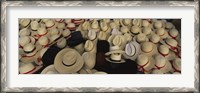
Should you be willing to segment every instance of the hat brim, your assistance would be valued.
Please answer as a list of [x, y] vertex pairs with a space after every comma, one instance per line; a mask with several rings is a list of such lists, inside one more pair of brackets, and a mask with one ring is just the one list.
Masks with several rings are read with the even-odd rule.
[[127, 59], [135, 60], [137, 58], [141, 51], [140, 46], [141, 45], [136, 42], [131, 43], [135, 46], [136, 50], [134, 55], [130, 56], [125, 53], [123, 53], [123, 56]]
[[58, 73], [58, 71], [56, 71], [55, 67], [53, 66], [55, 65], [50, 65], [44, 69], [41, 73], [42, 74], [47, 74], [48, 70], [49, 71], [57, 72], [57, 73], [53, 73], [56, 74]]
[[116, 51], [111, 51], [104, 54], [107, 56], [114, 53], [119, 53], [123, 54], [125, 52], [122, 50], [114, 50]]
[[[54, 62], [55, 69], [60, 73], [62, 74], [66, 74], [75, 73], [81, 69], [84, 63], [82, 56], [76, 51], [74, 49], [66, 48], [62, 50], [56, 55]], [[63, 65], [62, 60], [63, 55], [67, 53], [68, 52], [69, 52], [72, 51], [76, 53], [76, 55], [77, 59], [75, 64], [71, 66], [67, 67], [68, 66]]]
[[[43, 66], [36, 66], [34, 70], [26, 74], [34, 74], [41, 69], [42, 69]], [[24, 73], [19, 73], [22, 74]]]
[[107, 57], [105, 58], [108, 62], [115, 63], [119, 63], [117, 64], [123, 63], [127, 62], [123, 59], [119, 60], [121, 61], [114, 61], [109, 59], [111, 58]]

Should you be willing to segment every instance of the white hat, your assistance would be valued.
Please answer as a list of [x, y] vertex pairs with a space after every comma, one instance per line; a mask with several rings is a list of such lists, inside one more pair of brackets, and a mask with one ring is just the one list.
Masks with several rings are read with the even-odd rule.
[[157, 54], [157, 49], [156, 45], [150, 42], [143, 42], [141, 45], [141, 53], [146, 55], [149, 56], [153, 56], [156, 52]]
[[152, 33], [152, 29], [149, 27], [144, 27], [142, 31], [145, 35], [148, 35]]
[[36, 21], [32, 21], [30, 26], [32, 31], [37, 31], [37, 30], [40, 26], [38, 22]]
[[179, 58], [177, 58], [172, 61], [173, 72], [177, 72], [181, 73], [181, 59]]
[[140, 19], [133, 19], [132, 23], [134, 27], [135, 26], [141, 27], [142, 25], [142, 20]]
[[177, 41], [171, 38], [166, 38], [168, 39], [162, 40], [160, 42], [165, 45], [170, 49], [175, 52], [178, 52], [177, 44], [178, 45]]
[[49, 29], [55, 28], [56, 26], [55, 22], [52, 20], [47, 20], [45, 23], [46, 28]]
[[50, 65], [46, 67], [41, 73], [42, 74], [58, 74], [59, 72], [55, 69], [54, 65]]
[[164, 28], [160, 28], [156, 29], [156, 34], [158, 35], [163, 39], [168, 37], [168, 34]]
[[53, 28], [49, 30], [50, 36], [58, 34], [62, 33], [60, 32], [62, 31], [56, 28]]
[[149, 39], [149, 41], [155, 44], [159, 43], [160, 41], [160, 36], [156, 34], [152, 34]]
[[178, 30], [174, 28], [175, 29], [171, 29], [168, 33], [170, 39], [171, 38], [176, 39], [179, 34]]
[[66, 19], [64, 20], [65, 24], [71, 23], [72, 21], [72, 19]]
[[64, 38], [69, 38], [71, 34], [71, 31], [68, 29], [64, 29], [66, 30], [62, 31], [62, 34]]
[[122, 26], [120, 29], [120, 30], [124, 35], [124, 33], [128, 33], [129, 32], [129, 28], [126, 26]]
[[170, 22], [168, 22], [165, 24], [166, 26], [165, 25], [166, 29], [170, 29], [169, 30], [175, 27], [174, 26], [171, 22]]
[[140, 54], [137, 58], [136, 63], [137, 61], [138, 66], [138, 70], [141, 71], [145, 72], [146, 73], [150, 71], [151, 69], [152, 71], [152, 67], [153, 68], [155, 64], [155, 60], [151, 57], [148, 56], [144, 54]]
[[97, 36], [95, 31], [93, 30], [89, 30], [88, 33], [88, 39], [93, 41], [94, 40], [95, 40]]
[[142, 26], [144, 27], [148, 27], [149, 25], [150, 24], [148, 20], [142, 20]]
[[101, 40], [107, 40], [107, 33], [102, 31], [100, 31], [98, 35], [98, 39]]
[[19, 43], [20, 47], [24, 48], [23, 47], [27, 44], [30, 43], [35, 44], [36, 41], [35, 40], [32, 36], [21, 36], [19, 39]]
[[19, 32], [19, 36], [30, 36], [31, 33], [29, 29], [25, 28], [22, 28]]
[[163, 24], [162, 25], [162, 21], [158, 20], [156, 20], [153, 24], [156, 29], [161, 28], [162, 28]]
[[170, 71], [172, 68], [172, 67], [169, 61], [165, 59], [166, 58], [160, 55], [155, 55], [155, 65], [154, 69], [162, 70], [161, 71], [162, 73], [166, 73]]
[[94, 45], [92, 41], [88, 40], [85, 42], [85, 43], [84, 47], [85, 51], [89, 52], [90, 51], [94, 48]]
[[42, 46], [47, 47], [49, 45], [50, 41], [48, 38], [49, 37], [43, 36], [38, 39], [38, 43]]
[[57, 28], [60, 29], [65, 29], [65, 23], [57, 23]]
[[125, 49], [125, 53], [123, 54], [126, 59], [128, 59], [135, 60], [140, 53], [141, 51], [140, 46], [141, 45], [134, 41], [131, 42], [127, 43]]
[[34, 66], [33, 63], [23, 63], [25, 64], [20, 64], [19, 69], [19, 73], [22, 74], [32, 74], [39, 70], [41, 67], [42, 66]]
[[162, 55], [164, 57], [169, 60], [171, 60], [175, 58], [176, 57], [174, 52], [170, 51], [168, 47], [164, 45], [160, 45], [158, 48], [158, 54]]
[[132, 35], [139, 35], [137, 34], [141, 33], [141, 28], [140, 28], [137, 26], [132, 26], [131, 29], [131, 31], [130, 31]]
[[67, 42], [65, 38], [63, 38], [55, 44], [57, 45], [57, 46], [62, 49], [63, 48], [66, 46]]
[[95, 66], [96, 60], [96, 54], [94, 53], [86, 52], [82, 54], [83, 60], [84, 60], [84, 64], [83, 68], [87, 69], [91, 69]]
[[132, 24], [132, 19], [121, 19], [120, 22], [122, 26], [131, 26]]
[[148, 41], [148, 39], [146, 35], [142, 33], [139, 34], [134, 37], [138, 43], [142, 43], [143, 42]]
[[56, 56], [54, 62], [55, 69], [60, 73], [62, 74], [71, 73], [75, 73], [81, 69], [84, 63], [82, 56], [76, 51], [74, 49], [66, 48], [64, 49], [62, 49]]
[[113, 63], [124, 63], [125, 61], [126, 60], [122, 59], [122, 53], [124, 53], [124, 51], [119, 48], [121, 47], [117, 46], [111, 46], [110, 49], [110, 51], [104, 54], [107, 56], [109, 55], [111, 56], [109, 58], [107, 57], [106, 60]]
[[68, 23], [67, 25], [67, 29], [75, 31], [73, 30], [76, 30], [76, 25], [73, 23]]
[[31, 20], [29, 19], [20, 19], [19, 22], [20, 26], [22, 26], [24, 28], [29, 26], [31, 22]]
[[81, 28], [82, 26], [82, 30], [87, 31], [85, 30], [89, 30], [90, 25], [89, 21], [84, 21], [86, 22], [82, 23]]

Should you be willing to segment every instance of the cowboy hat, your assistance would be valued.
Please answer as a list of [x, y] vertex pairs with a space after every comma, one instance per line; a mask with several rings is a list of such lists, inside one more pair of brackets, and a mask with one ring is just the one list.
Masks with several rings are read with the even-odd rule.
[[141, 28], [137, 26], [132, 26], [130, 32], [133, 36], [137, 35], [141, 33]]
[[148, 56], [144, 54], [140, 54], [140, 56], [139, 54], [136, 60], [136, 61], [138, 65], [138, 70], [143, 72], [146, 73], [150, 73], [155, 64], [155, 60], [151, 57]]
[[60, 72], [56, 71], [56, 70], [54, 66], [55, 65], [50, 65], [48, 66], [44, 69], [43, 70], [41, 73], [42, 74], [58, 74]]
[[86, 52], [82, 54], [83, 60], [84, 60], [84, 64], [83, 68], [87, 69], [91, 69], [95, 66], [96, 60], [96, 54], [94, 54], [96, 53]]
[[26, 28], [22, 28], [19, 32], [19, 36], [21, 37], [22, 36], [30, 36], [31, 34], [30, 30]]
[[25, 28], [29, 26], [31, 22], [31, 20], [29, 19], [19, 19], [19, 23], [21, 27], [21, 28]]
[[55, 69], [60, 73], [62, 74], [71, 73], [75, 73], [81, 69], [84, 64], [83, 58], [82, 57], [76, 50], [68, 48], [66, 48], [62, 50], [56, 55], [54, 62]]
[[169, 30], [168, 33], [169, 36], [167, 37], [174, 39], [176, 39], [179, 34], [178, 30], [174, 28], [174, 29]]
[[163, 28], [160, 28], [156, 29], [155, 33], [161, 37], [163, 39], [167, 38], [168, 36], [168, 35], [167, 31]]
[[175, 40], [171, 38], [168, 38], [164, 40], [159, 41], [162, 43], [162, 44], [166, 46], [171, 50], [175, 52], [178, 52], [178, 47], [177, 49], [178, 42]]
[[142, 20], [142, 26], [144, 27], [148, 27], [149, 25], [150, 24], [148, 20]]
[[142, 25], [142, 20], [140, 19], [133, 19], [132, 22], [133, 26], [141, 27]]
[[110, 49], [110, 51], [104, 54], [107, 56], [108, 56], [110, 57], [106, 57], [106, 60], [112, 63], [124, 63], [125, 61], [126, 60], [122, 59], [122, 55], [124, 52], [125, 51], [121, 50], [119, 46], [111, 46]]
[[143, 42], [141, 45], [141, 53], [147, 55], [148, 56], [152, 56], [157, 53], [157, 49], [156, 45], [150, 42]]
[[141, 51], [140, 46], [141, 45], [136, 42], [132, 41], [132, 42], [127, 43], [125, 49], [125, 53], [122, 55], [127, 59], [135, 60], [140, 53]]
[[107, 40], [107, 33], [102, 31], [101, 30], [98, 34], [98, 40]]
[[19, 69], [19, 73], [22, 74], [34, 74], [35, 73], [43, 67], [41, 66], [36, 66], [32, 64], [34, 63], [23, 63], [25, 64], [20, 64]]

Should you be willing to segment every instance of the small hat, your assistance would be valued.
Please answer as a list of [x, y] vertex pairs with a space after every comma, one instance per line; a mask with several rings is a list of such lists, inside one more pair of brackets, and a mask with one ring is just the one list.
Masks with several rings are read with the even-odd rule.
[[170, 39], [171, 38], [176, 39], [179, 34], [178, 30], [174, 28], [175, 29], [171, 29], [168, 33]]
[[174, 52], [170, 51], [169, 48], [164, 45], [160, 45], [158, 48], [158, 54], [162, 55], [164, 57], [169, 60], [171, 60], [175, 58], [176, 57]]
[[48, 46], [50, 42], [49, 38], [45, 36], [43, 36], [39, 38], [38, 41], [39, 44], [44, 47], [48, 47]]
[[29, 44], [26, 44], [23, 48], [26, 56], [29, 57], [33, 56], [37, 53], [38, 49], [39, 48], [35, 46], [31, 43], [27, 43]]
[[84, 21], [86, 22], [82, 23], [81, 28], [82, 26], [82, 30], [87, 31], [85, 30], [89, 30], [90, 25], [89, 21]]
[[144, 27], [142, 31], [145, 35], [148, 35], [152, 33], [152, 29], [149, 27]]
[[20, 47], [24, 48], [23, 47], [27, 44], [30, 43], [35, 44], [36, 41], [35, 40], [32, 36], [21, 36], [19, 39], [19, 43]]
[[141, 45], [141, 53], [146, 55], [149, 56], [153, 56], [156, 52], [157, 54], [157, 49], [156, 45], [150, 42], [143, 42]]
[[89, 30], [88, 33], [88, 39], [93, 41], [94, 40], [97, 38], [97, 35], [95, 31], [93, 30]]
[[149, 41], [155, 44], [159, 43], [160, 41], [160, 36], [156, 34], [152, 34], [149, 39]]
[[104, 22], [106, 21], [102, 21], [101, 20], [100, 25], [101, 30], [107, 32], [109, 30], [111, 30], [108, 24], [109, 23]]
[[123, 36], [125, 37], [126, 41], [127, 42], [131, 42], [133, 38], [132, 38], [131, 34], [127, 33], [126, 32]]
[[96, 54], [94, 54], [96, 53], [86, 52], [82, 54], [83, 60], [84, 60], [84, 64], [83, 68], [87, 69], [91, 69], [95, 66], [96, 60]]
[[19, 36], [21, 37], [22, 36], [30, 36], [31, 34], [30, 30], [26, 28], [22, 28], [19, 32]]
[[92, 41], [88, 40], [85, 42], [85, 43], [84, 47], [85, 51], [89, 52], [90, 51], [94, 48], [94, 45]]
[[47, 29], [51, 29], [56, 27], [56, 23], [52, 20], [47, 20], [45, 23], [45, 25]]
[[141, 28], [140, 28], [137, 26], [132, 26], [131, 29], [131, 31], [130, 31], [133, 36], [137, 35], [141, 33]]
[[111, 22], [110, 25], [111, 29], [119, 29], [120, 28], [118, 24], [114, 22]]
[[67, 43], [65, 38], [63, 38], [55, 44], [57, 45], [57, 46], [62, 49], [63, 48], [66, 46], [66, 42]]
[[122, 26], [131, 26], [132, 24], [132, 19], [121, 19], [120, 22]]
[[107, 33], [102, 31], [100, 31], [98, 35], [98, 39], [101, 40], [107, 40]]
[[68, 29], [64, 29], [66, 30], [62, 31], [62, 34], [64, 38], [68, 39], [71, 35], [71, 31]]
[[155, 64], [155, 60], [151, 57], [148, 56], [144, 54], [140, 54], [137, 58], [136, 63], [137, 61], [138, 66], [138, 70], [143, 72], [148, 73], [151, 69], [152, 71], [152, 67], [153, 68]]
[[69, 29], [71, 31], [75, 31], [76, 29], [76, 25], [73, 23], [68, 23], [67, 25], [67, 29]]
[[55, 69], [54, 65], [50, 65], [46, 67], [41, 73], [42, 74], [58, 74], [59, 72]]
[[166, 22], [165, 27], [165, 28], [169, 30], [175, 27], [174, 26], [171, 22]]
[[39, 27], [37, 31], [38, 35], [37, 33], [38, 38], [42, 37], [43, 36], [49, 36], [47, 29], [44, 27], [40, 27], [40, 29]]
[[71, 73], [75, 73], [81, 69], [84, 63], [82, 56], [75, 50], [74, 49], [66, 48], [62, 50], [56, 55], [54, 62], [55, 69], [60, 73], [62, 74]]
[[142, 20], [142, 26], [144, 27], [148, 27], [149, 25], [150, 24], [148, 20]]
[[142, 20], [140, 19], [133, 19], [132, 23], [134, 27], [135, 26], [140, 27], [142, 26]]
[[109, 56], [111, 57], [107, 57], [106, 60], [112, 63], [124, 63], [125, 61], [126, 60], [122, 59], [122, 55], [124, 52], [125, 51], [121, 50], [119, 46], [111, 46], [110, 49], [110, 51], [104, 54], [107, 56], [111, 55]]
[[168, 34], [164, 28], [159, 28], [157, 29], [156, 30], [156, 34], [158, 35], [163, 39], [167, 38], [168, 36]]
[[141, 45], [134, 41], [131, 42], [127, 43], [125, 47], [125, 53], [123, 54], [126, 59], [128, 59], [135, 60], [140, 53], [141, 51], [140, 46]]
[[91, 29], [92, 29], [96, 32], [98, 32], [100, 29], [99, 24], [97, 20], [93, 20], [91, 24], [90, 30]]
[[20, 19], [19, 22], [20, 26], [24, 28], [28, 27], [30, 25], [31, 21], [30, 19]]
[[36, 21], [32, 21], [30, 25], [32, 31], [37, 31], [37, 30], [40, 26], [38, 22]]
[[38, 72], [39, 68], [40, 70], [42, 66], [34, 66], [33, 63], [23, 63], [25, 64], [21, 64], [19, 67], [19, 73], [22, 74], [32, 74], [36, 73], [37, 70]]
[[117, 24], [115, 25], [120, 25], [120, 19], [113, 19], [113, 22]]
[[166, 38], [168, 39], [162, 40], [160, 42], [165, 45], [171, 50], [175, 52], [178, 52], [178, 47], [177, 49], [178, 42], [175, 40], [171, 38]]
[[156, 29], [164, 27], [163, 26], [162, 21], [158, 20], [156, 20], [153, 24]]
[[109, 23], [111, 20], [109, 19], [102, 19], [103, 22]]
[[50, 45], [52, 45], [61, 40], [62, 39], [62, 35], [61, 34], [63, 33], [59, 32], [61, 33], [55, 34], [49, 37], [50, 41]]
[[140, 43], [148, 41], [148, 39], [146, 35], [142, 33], [141, 33], [137, 35], [133, 38], [136, 39], [137, 42]]
[[128, 33], [129, 32], [129, 28], [126, 26], [122, 26], [120, 29], [120, 30], [124, 35], [124, 33]]
[[175, 58], [177, 59], [172, 60], [172, 64], [173, 72], [177, 72], [181, 73], [181, 59], [179, 58]]

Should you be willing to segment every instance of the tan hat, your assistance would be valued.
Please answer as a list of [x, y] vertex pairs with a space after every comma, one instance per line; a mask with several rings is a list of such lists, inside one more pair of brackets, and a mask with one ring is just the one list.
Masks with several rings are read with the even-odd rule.
[[46, 21], [45, 24], [45, 25], [47, 29], [51, 29], [57, 27], [55, 22], [53, 21], [55, 20], [50, 20], [50, 19]]
[[22, 36], [30, 36], [31, 34], [30, 30], [26, 28], [22, 28], [19, 32], [19, 36], [21, 37]]
[[101, 30], [107, 32], [110, 28], [108, 24], [109, 23], [104, 22], [106, 21], [102, 21], [101, 20], [100, 25]]
[[170, 39], [171, 38], [176, 39], [179, 34], [178, 30], [174, 28], [175, 29], [171, 29], [168, 33]]
[[123, 26], [132, 26], [132, 19], [120, 19], [120, 24]]
[[136, 61], [138, 65], [138, 70], [146, 73], [152, 70], [155, 64], [155, 60], [151, 57], [148, 56], [144, 54], [140, 54], [140, 56], [139, 54], [136, 60]]
[[74, 49], [66, 48], [62, 50], [56, 55], [54, 62], [55, 69], [60, 73], [63, 74], [71, 73], [75, 73], [81, 69], [84, 63], [82, 56], [76, 51]]
[[88, 39], [93, 41], [94, 40], [98, 37], [97, 36], [95, 30], [89, 30], [88, 33]]
[[112, 43], [113, 43], [114, 46], [121, 46], [123, 41], [122, 42], [123, 37], [122, 39], [121, 35], [116, 35], [113, 39]]
[[40, 26], [40, 24], [36, 21], [32, 21], [30, 25], [32, 31], [37, 31], [37, 30]]
[[140, 27], [142, 26], [142, 20], [140, 19], [133, 19], [132, 23], [134, 27], [135, 26]]
[[53, 28], [49, 30], [49, 32], [50, 36], [54, 35], [62, 33], [60, 32], [62, 31], [56, 28]]
[[117, 24], [115, 25], [120, 25], [120, 19], [113, 19], [113, 22]]
[[166, 22], [165, 26], [166, 24], [165, 28], [166, 26], [166, 29], [170, 29], [169, 30], [175, 27], [174, 26], [171, 22]]
[[162, 40], [160, 42], [165, 45], [171, 50], [175, 52], [178, 52], [178, 47], [177, 49], [178, 42], [175, 40], [171, 38], [166, 38], [168, 39]]
[[39, 44], [44, 47], [48, 47], [48, 46], [50, 42], [49, 38], [45, 36], [43, 36], [39, 38], [38, 41]]
[[156, 29], [164, 27], [163, 26], [162, 21], [158, 20], [156, 20], [153, 24]]
[[107, 23], [111, 22], [110, 21], [110, 19], [103, 19], [101, 20]]
[[155, 44], [159, 43], [160, 41], [160, 36], [156, 34], [152, 34], [149, 39], [149, 41]]
[[65, 24], [72, 23], [72, 19], [65, 19], [64, 22]]
[[46, 28], [45, 27], [42, 27], [38, 28], [37, 34], [38, 32], [37, 37], [39, 38], [43, 36], [49, 36], [49, 34]]
[[70, 37], [71, 33], [72, 32], [68, 29], [66, 29], [63, 31], [62, 32], [63, 37], [67, 39], [68, 38]]
[[39, 68], [40, 70], [42, 66], [34, 66], [33, 63], [23, 63], [25, 64], [21, 64], [19, 67], [19, 73], [22, 74], [32, 74], [39, 70]]
[[134, 37], [137, 42], [140, 43], [148, 41], [148, 39], [146, 35], [142, 33], [139, 34]]
[[148, 27], [149, 25], [150, 24], [148, 20], [142, 20], [142, 26], [144, 27]]
[[76, 30], [76, 25], [73, 23], [68, 23], [67, 25], [67, 29], [71, 30], [72, 31]]
[[123, 35], [125, 38], [126, 42], [131, 42], [133, 38], [131, 35], [132, 34], [126, 33]]
[[152, 33], [152, 29], [149, 27], [144, 27], [142, 31], [142, 33], [144, 33], [146, 35], [150, 35]]
[[119, 29], [120, 27], [117, 23], [113, 22], [111, 22], [110, 25], [111, 29]]
[[57, 45], [57, 46], [62, 49], [62, 48], [66, 47], [67, 42], [65, 38], [63, 38], [55, 44]]
[[120, 30], [124, 35], [124, 33], [128, 33], [130, 31], [128, 27], [126, 26], [122, 26], [120, 29]]
[[64, 21], [64, 19], [58, 18], [56, 18], [55, 21], [59, 23], [63, 23]]
[[101, 40], [107, 40], [107, 33], [102, 31], [100, 31], [98, 35], [98, 39]]
[[90, 27], [91, 25], [90, 29], [95, 30], [93, 31], [98, 32], [100, 29], [99, 24], [97, 20], [94, 20], [92, 21]]
[[163, 39], [167, 38], [168, 36], [168, 34], [164, 28], [159, 28], [157, 29], [156, 30], [156, 34], [158, 35]]
[[27, 44], [23, 47], [24, 51], [26, 54], [25, 55], [29, 57], [30, 56], [34, 56], [37, 52], [38, 51], [37, 47], [32, 44], [33, 43], [29, 43]]
[[84, 60], [84, 64], [83, 68], [87, 69], [91, 69], [95, 66], [96, 60], [96, 54], [94, 54], [96, 53], [86, 52], [82, 54], [83, 60]]
[[114, 28], [113, 30], [112, 28], [111, 34], [114, 35], [122, 35], [122, 31], [121, 33], [118, 29]]
[[[81, 56], [84, 52], [84, 44], [82, 43], [79, 44], [74, 47], [74, 48]], [[94, 49], [95, 49], [95, 48], [94, 47]]]
[[32, 36], [21, 36], [19, 39], [19, 45], [22, 49], [26, 44], [30, 43], [35, 44], [36, 41], [35, 40]]
[[175, 58], [176, 57], [174, 52], [170, 51], [168, 47], [164, 45], [160, 45], [158, 48], [158, 54], [162, 55], [164, 57], [168, 60], [171, 60]]
[[41, 73], [42, 74], [59, 74], [59, 72], [55, 69], [54, 65], [50, 65], [46, 67]]
[[172, 63], [173, 72], [177, 72], [181, 73], [181, 59], [179, 58], [177, 58], [173, 60]]
[[141, 45], [141, 53], [146, 55], [149, 56], [153, 56], [156, 52], [157, 54], [157, 49], [156, 45], [150, 42], [143, 42]]
[[89, 52], [90, 51], [94, 48], [94, 45], [92, 41], [88, 40], [85, 42], [85, 43], [84, 47], [85, 51]]
[[59, 23], [58, 21], [57, 26], [57, 28], [60, 29], [65, 29], [66, 28], [65, 23]]
[[126, 60], [122, 59], [122, 55], [124, 52], [125, 51], [121, 50], [119, 46], [111, 46], [110, 49], [110, 51], [104, 54], [107, 56], [108, 56], [110, 57], [106, 57], [106, 60], [113, 63], [124, 63], [125, 61]]
[[85, 22], [81, 24], [82, 30], [87, 31], [85, 30], [89, 30], [90, 25], [89, 21], [85, 21]]
[[22, 28], [25, 28], [29, 26], [31, 22], [31, 20], [29, 19], [19, 19], [19, 23]]
[[141, 32], [141, 28], [137, 26], [132, 26], [130, 31], [133, 36], [136, 35], [140, 34]]

